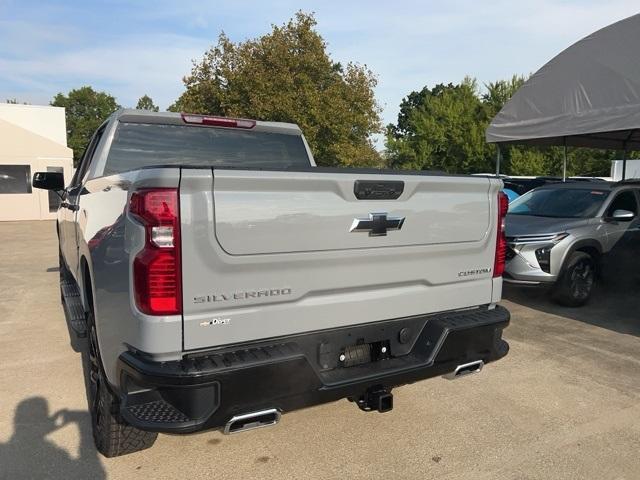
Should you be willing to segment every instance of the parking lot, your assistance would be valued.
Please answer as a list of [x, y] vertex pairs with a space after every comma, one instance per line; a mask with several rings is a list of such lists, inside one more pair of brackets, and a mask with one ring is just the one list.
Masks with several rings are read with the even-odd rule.
[[56, 241], [53, 222], [0, 223], [0, 387], [0, 479], [33, 478], [315, 478], [562, 479], [566, 478], [637, 479], [640, 471], [640, 301], [630, 288], [600, 289], [588, 307], [573, 310], [555, 306], [541, 292], [506, 289], [504, 305], [512, 311], [512, 324], [504, 333], [512, 349], [506, 358], [485, 368], [483, 373], [452, 382], [437, 378], [394, 390], [396, 408], [388, 414], [364, 413], [345, 400], [285, 415], [278, 426], [228, 437], [216, 432], [184, 436], [161, 435], [153, 449], [114, 459], [99, 458], [93, 446], [85, 394], [80, 353], [75, 353], [59, 300]]

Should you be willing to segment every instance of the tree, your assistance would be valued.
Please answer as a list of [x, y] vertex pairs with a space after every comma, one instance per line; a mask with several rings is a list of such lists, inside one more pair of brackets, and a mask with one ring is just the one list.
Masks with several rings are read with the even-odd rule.
[[471, 173], [492, 171], [492, 164], [490, 150], [484, 140], [484, 127], [487, 122], [487, 112], [479, 97], [477, 84], [474, 79], [466, 78], [459, 84], [437, 85], [431, 89], [425, 87], [419, 92], [413, 92], [406, 97], [401, 104], [397, 125], [391, 125], [387, 127], [386, 153], [389, 164], [395, 168], [426, 169], [441, 170], [447, 172], [462, 172]]
[[[514, 75], [508, 80], [500, 80], [486, 84], [484, 92], [480, 93], [474, 80], [467, 78], [459, 84], [437, 85], [431, 89], [427, 87], [410, 93], [401, 103], [397, 123], [387, 126], [386, 147], [385, 155], [389, 164], [397, 168], [428, 169], [442, 170], [453, 173], [493, 172], [497, 146], [485, 144], [484, 133], [489, 123], [505, 104], [526, 81], [526, 77]], [[514, 175], [562, 175], [562, 168], [564, 152], [562, 147], [540, 147], [508, 145], [502, 147], [503, 158], [500, 172]], [[621, 158], [621, 152], [581, 148], [569, 148], [567, 154], [567, 175], [572, 176], [609, 176], [612, 159]], [[628, 158], [638, 157], [639, 152], [632, 152]]]
[[526, 80], [525, 76], [513, 75], [510, 80], [500, 80], [486, 84], [485, 86], [486, 92], [482, 94], [481, 99], [487, 110], [488, 117], [490, 121], [502, 108], [506, 103], [524, 83]]
[[145, 94], [141, 97], [139, 99], [136, 106], [136, 109], [141, 110], [147, 110], [155, 112], [159, 112], [159, 107], [154, 104], [152, 98]]
[[29, 105], [29, 103], [27, 102], [20, 102], [15, 98], [11, 99], [6, 99], [6, 103], [9, 104], [18, 104]]
[[[537, 148], [517, 146], [502, 146], [502, 152], [501, 173], [508, 172], [515, 175], [539, 175], [543, 173], [547, 175], [551, 174], [547, 168], [548, 164], [547, 157], [543, 151]], [[485, 84], [485, 92], [481, 95], [481, 99], [486, 109], [487, 115], [487, 126], [492, 119], [523, 84], [526, 80], [525, 76], [514, 75], [508, 80], [499, 80]], [[495, 156], [495, 146], [492, 153], [495, 159]]]
[[283, 26], [273, 25], [270, 34], [235, 44], [223, 32], [219, 37], [217, 45], [208, 50], [200, 61], [194, 63], [191, 73], [183, 79], [186, 90], [168, 110], [296, 123], [301, 127], [319, 165], [381, 166], [381, 158], [369, 139], [371, 135], [380, 131], [380, 110], [375, 100], [373, 90], [377, 82], [376, 77], [364, 66], [349, 62], [346, 66], [332, 60], [326, 51], [327, 44], [315, 29], [316, 21], [313, 15], [299, 12]]
[[74, 158], [74, 165], [77, 167], [87, 145], [94, 132], [106, 119], [112, 113], [119, 108], [114, 97], [104, 92], [98, 92], [88, 85], [77, 89], [73, 89], [66, 95], [59, 93], [52, 99], [51, 106], [65, 107], [68, 145], [73, 150]]

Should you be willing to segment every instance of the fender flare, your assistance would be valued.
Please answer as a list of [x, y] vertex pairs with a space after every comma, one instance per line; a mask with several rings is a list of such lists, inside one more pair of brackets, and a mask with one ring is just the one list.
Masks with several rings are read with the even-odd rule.
[[597, 252], [598, 256], [594, 259], [596, 263], [596, 267], [597, 271], [600, 270], [600, 259], [603, 254], [603, 248], [601, 244], [597, 240], [593, 239], [583, 239], [578, 241], [571, 245], [564, 257], [562, 261], [561, 267], [559, 271], [559, 276], [562, 275], [571, 256], [574, 252], [579, 251], [584, 251], [585, 249], [594, 250]]

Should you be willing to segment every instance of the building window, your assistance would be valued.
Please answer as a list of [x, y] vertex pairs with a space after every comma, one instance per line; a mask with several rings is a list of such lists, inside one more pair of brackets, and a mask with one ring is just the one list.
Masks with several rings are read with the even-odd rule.
[[32, 193], [31, 178], [31, 172], [30, 165], [0, 165], [0, 194], [28, 194]]
[[[53, 191], [49, 190], [48, 193], [49, 213], [53, 213], [57, 211], [61, 202], [58, 192]], [[47, 167], [47, 172], [54, 172], [63, 173], [63, 167]]]

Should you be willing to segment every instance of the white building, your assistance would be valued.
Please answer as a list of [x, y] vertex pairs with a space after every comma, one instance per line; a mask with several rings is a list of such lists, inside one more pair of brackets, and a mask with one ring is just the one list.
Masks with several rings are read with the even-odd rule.
[[34, 220], [54, 218], [60, 200], [55, 192], [49, 192], [32, 188], [31, 180], [36, 171], [62, 171], [67, 185], [73, 174], [73, 153], [66, 143], [66, 125], [64, 108], [47, 106], [0, 104], [0, 220]]
[[[625, 173], [625, 179], [640, 179], [640, 160], [634, 159], [632, 160], [627, 160], [627, 163]], [[613, 181], [618, 181], [622, 180], [623, 160], [613, 160], [611, 168], [611, 177]]]

